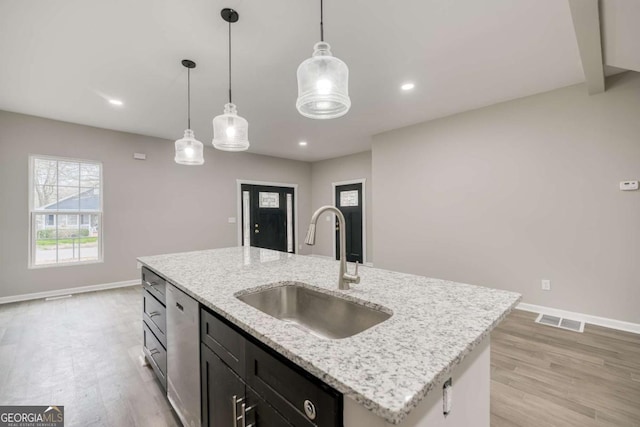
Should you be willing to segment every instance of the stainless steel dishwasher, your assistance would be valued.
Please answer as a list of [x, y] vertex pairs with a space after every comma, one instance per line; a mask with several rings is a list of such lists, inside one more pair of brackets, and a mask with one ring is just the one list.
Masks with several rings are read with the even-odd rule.
[[166, 293], [167, 340], [167, 387], [168, 399], [185, 427], [201, 427], [200, 368], [199, 303], [172, 285], [167, 282]]

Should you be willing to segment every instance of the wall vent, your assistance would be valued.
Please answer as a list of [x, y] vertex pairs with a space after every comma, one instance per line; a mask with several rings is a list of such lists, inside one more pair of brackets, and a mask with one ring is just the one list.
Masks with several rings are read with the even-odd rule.
[[584, 322], [545, 314], [540, 314], [537, 318], [535, 322], [541, 324], [559, 328], [581, 333], [584, 331]]

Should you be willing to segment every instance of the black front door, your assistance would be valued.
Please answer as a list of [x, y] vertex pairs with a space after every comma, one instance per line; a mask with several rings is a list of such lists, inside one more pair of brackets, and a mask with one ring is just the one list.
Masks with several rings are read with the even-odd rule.
[[[347, 261], [363, 263], [363, 235], [362, 231], [363, 219], [363, 214], [362, 203], [363, 199], [362, 190], [362, 183], [336, 186], [335, 194], [335, 206], [344, 214], [346, 225], [346, 243]], [[336, 259], [340, 259], [339, 236], [339, 225], [336, 218]]]
[[[294, 201], [293, 188], [287, 187], [263, 186], [243, 184], [241, 187], [243, 200], [243, 242], [249, 242], [250, 246], [287, 252], [294, 252], [294, 232], [295, 228], [293, 211]], [[247, 206], [249, 211], [247, 215]]]

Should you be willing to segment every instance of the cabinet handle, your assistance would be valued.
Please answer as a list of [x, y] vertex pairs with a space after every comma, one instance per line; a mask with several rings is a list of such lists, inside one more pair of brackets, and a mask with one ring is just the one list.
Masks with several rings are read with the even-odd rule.
[[180, 311], [184, 311], [184, 309], [182, 305], [180, 303], [176, 302], [176, 306]]
[[156, 311], [152, 311], [154, 312], [149, 313], [149, 316], [150, 318], [160, 315], [160, 312]]
[[240, 420], [244, 421], [243, 422], [243, 427], [245, 422], [244, 419], [244, 409], [245, 405], [243, 403], [242, 405], [243, 413], [239, 416], [238, 417], [237, 410], [237, 405], [242, 402], [245, 398], [237, 398], [237, 395], [233, 395], [231, 399], [232, 403], [233, 427], [237, 427], [237, 422]]
[[242, 405], [243, 418], [242, 416], [242, 427], [255, 427], [254, 423], [246, 425], [246, 420], [248, 412], [256, 408], [257, 404], [251, 405], [253, 406], [246, 407], [244, 403]]
[[157, 285], [158, 283], [154, 281], [155, 282], [150, 282], [145, 280], [145, 282], [148, 286], [153, 287]]
[[156, 354], [160, 353], [160, 351], [156, 348], [154, 348], [149, 350], [151, 356], [155, 355]]

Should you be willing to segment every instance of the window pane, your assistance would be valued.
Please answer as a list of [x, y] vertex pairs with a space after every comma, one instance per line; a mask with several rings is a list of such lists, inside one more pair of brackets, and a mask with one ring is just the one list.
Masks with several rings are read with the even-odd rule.
[[259, 208], [279, 208], [279, 193], [273, 192], [259, 192]]
[[242, 210], [243, 216], [242, 220], [243, 222], [243, 245], [247, 247], [250, 246], [250, 191], [243, 191], [243, 206]]
[[56, 210], [69, 210], [78, 211], [80, 208], [80, 197], [79, 195], [80, 191], [79, 187], [59, 186], [58, 189], [58, 198], [57, 203], [48, 207], [47, 209]]
[[79, 210], [85, 210], [94, 211], [101, 210], [101, 204], [100, 193], [99, 188], [81, 188], [79, 198]]
[[287, 252], [291, 253], [294, 252], [293, 233], [293, 194], [287, 194], [286, 197], [287, 208], [286, 206], [287, 214]]
[[55, 186], [57, 183], [57, 160], [39, 159], [35, 159], [34, 167], [33, 174], [34, 172], [33, 181], [34, 185], [46, 185]]
[[345, 207], [358, 206], [358, 190], [353, 190], [349, 191], [341, 191], [340, 194], [340, 205], [341, 207]]
[[49, 219], [48, 217], [52, 215], [39, 214], [34, 215], [35, 223], [34, 231], [35, 243], [35, 255], [34, 264], [38, 265], [53, 264], [57, 263], [57, 233], [55, 224], [50, 225]]
[[79, 178], [80, 180], [80, 163], [75, 162], [58, 161], [58, 185], [62, 186], [79, 187], [80, 185]]
[[[41, 265], [86, 261], [95, 261], [100, 259], [99, 243], [100, 215], [45, 214], [34, 214], [35, 224], [35, 252], [34, 265]], [[87, 224], [78, 224], [82, 216]], [[51, 224], [51, 216], [55, 217], [53, 221], [57, 226]]]
[[100, 165], [87, 163], [82, 163], [80, 167], [80, 186], [83, 187], [92, 188], [100, 186]]
[[57, 200], [57, 186], [34, 184], [34, 198], [33, 203], [34, 209], [41, 209], [56, 210], [56, 207], [51, 205], [55, 205]]
[[102, 206], [100, 194], [101, 165], [98, 163], [33, 157], [31, 197], [34, 212], [30, 213], [31, 217], [33, 233], [31, 244], [33, 257], [32, 264], [37, 266], [100, 260], [101, 256], [100, 243], [100, 226]]
[[99, 247], [100, 243], [99, 238], [99, 215], [86, 215], [91, 217], [91, 226], [89, 227], [82, 225], [80, 229], [80, 238], [78, 239], [79, 245], [79, 260], [83, 262], [99, 260]]

